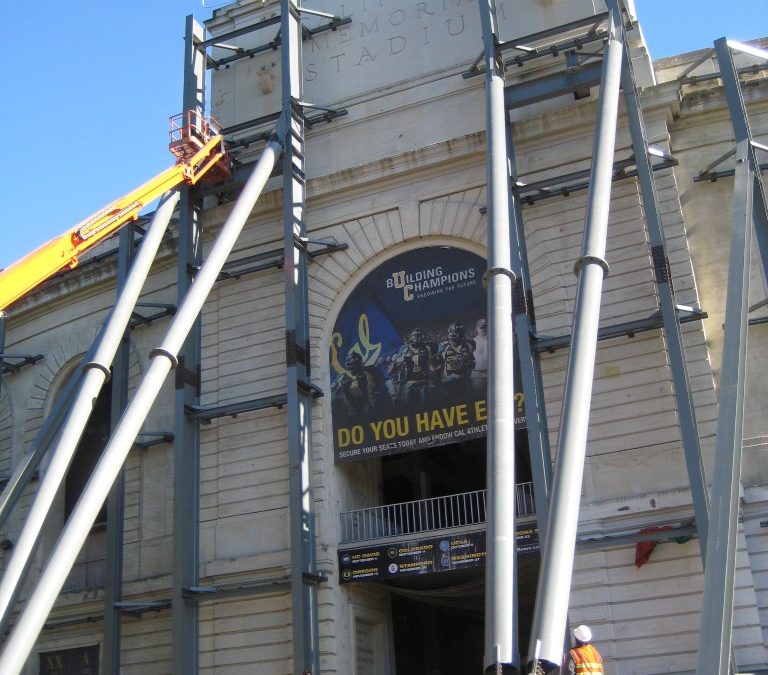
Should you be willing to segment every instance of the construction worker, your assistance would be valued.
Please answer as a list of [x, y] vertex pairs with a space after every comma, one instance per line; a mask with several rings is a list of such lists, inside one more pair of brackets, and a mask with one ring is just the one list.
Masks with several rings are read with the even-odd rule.
[[591, 644], [592, 636], [592, 631], [587, 625], [580, 625], [574, 629], [573, 633], [576, 644], [569, 652], [568, 659], [568, 664], [569, 672], [579, 675], [598, 674], [604, 674], [602, 659], [596, 648]]

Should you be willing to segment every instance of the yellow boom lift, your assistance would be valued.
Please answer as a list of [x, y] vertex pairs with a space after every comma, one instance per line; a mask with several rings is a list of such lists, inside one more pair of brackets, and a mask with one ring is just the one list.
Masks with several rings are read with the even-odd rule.
[[171, 128], [169, 149], [177, 158], [176, 164], [126, 195], [116, 200], [76, 225], [65, 233], [51, 240], [4, 270], [0, 271], [0, 312], [60, 270], [75, 268], [78, 256], [138, 217], [141, 210], [155, 199], [183, 182], [193, 186], [204, 178], [206, 182], [222, 182], [229, 174], [229, 167], [220, 128], [212, 118], [204, 118], [192, 110], [170, 118]]

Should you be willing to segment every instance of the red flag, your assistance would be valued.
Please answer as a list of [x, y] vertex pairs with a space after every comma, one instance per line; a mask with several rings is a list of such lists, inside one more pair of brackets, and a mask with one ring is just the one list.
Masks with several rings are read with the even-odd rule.
[[[635, 552], [635, 564], [638, 569], [648, 561], [657, 544], [657, 539], [649, 540], [637, 542]], [[639, 530], [639, 534], [668, 531], [673, 528], [670, 526], [661, 526], [659, 527], [650, 527]]]

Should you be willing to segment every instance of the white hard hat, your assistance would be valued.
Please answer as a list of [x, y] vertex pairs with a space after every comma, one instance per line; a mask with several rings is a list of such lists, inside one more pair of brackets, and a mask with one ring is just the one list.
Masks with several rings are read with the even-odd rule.
[[583, 643], [589, 643], [592, 639], [592, 631], [588, 626], [584, 625], [580, 625], [575, 628], [573, 634], [576, 641]]

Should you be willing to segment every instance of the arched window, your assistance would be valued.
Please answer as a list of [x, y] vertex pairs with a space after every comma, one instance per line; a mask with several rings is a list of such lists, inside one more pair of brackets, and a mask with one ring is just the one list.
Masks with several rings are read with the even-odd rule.
[[[64, 522], [70, 517], [108, 441], [110, 434], [112, 396], [109, 383], [105, 383], [100, 393], [93, 403], [93, 409], [74, 454], [62, 486], [59, 508]], [[88, 589], [101, 588], [103, 584], [106, 553], [106, 535], [107, 509], [105, 503], [98, 515], [91, 532], [86, 540], [63, 588], [63, 592], [77, 592]], [[54, 400], [58, 399], [67, 388], [67, 384], [80, 366], [79, 358], [75, 365], [58, 378], [60, 383], [54, 387]]]
[[[110, 436], [111, 406], [111, 387], [106, 382], [95, 402], [92, 413], [84, 430], [67, 474], [65, 482], [64, 509], [65, 519], [69, 518], [93, 471]], [[98, 526], [106, 524], [107, 516], [106, 501], [93, 525]]]

